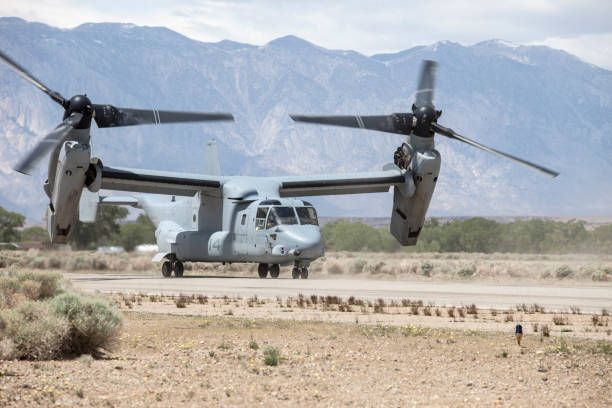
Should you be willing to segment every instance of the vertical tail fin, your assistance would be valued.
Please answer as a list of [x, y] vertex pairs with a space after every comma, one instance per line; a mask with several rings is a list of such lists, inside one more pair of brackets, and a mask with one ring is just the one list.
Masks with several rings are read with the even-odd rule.
[[205, 174], [210, 175], [217, 176], [221, 176], [221, 170], [218, 151], [218, 147], [216, 142], [214, 139], [206, 143], [205, 156]]

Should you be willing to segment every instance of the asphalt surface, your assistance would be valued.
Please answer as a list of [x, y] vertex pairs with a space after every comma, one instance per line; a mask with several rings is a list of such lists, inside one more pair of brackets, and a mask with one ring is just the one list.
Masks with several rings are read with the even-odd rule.
[[530, 305], [536, 303], [545, 307], [547, 311], [569, 311], [571, 306], [578, 306], [582, 312], [599, 312], [604, 308], [612, 312], [612, 286], [603, 284], [588, 286], [582, 284], [560, 286], [528, 284], [502, 284], [471, 282], [434, 282], [390, 281], [359, 279], [322, 279], [294, 280], [290, 278], [266, 279], [237, 277], [189, 276], [182, 278], [166, 278], [144, 275], [76, 274], [65, 273], [75, 286], [86, 291], [99, 291], [105, 293], [132, 293], [178, 295], [202, 294], [209, 296], [224, 296], [248, 298], [255, 296], [260, 298], [295, 297], [300, 293], [307, 296], [315, 294], [321, 296], [334, 295], [346, 298], [353, 296], [360, 299], [373, 300], [380, 298], [387, 300], [396, 299], [423, 300], [426, 304], [432, 302], [438, 306], [465, 305], [474, 303], [480, 308], [508, 309], [523, 303]]

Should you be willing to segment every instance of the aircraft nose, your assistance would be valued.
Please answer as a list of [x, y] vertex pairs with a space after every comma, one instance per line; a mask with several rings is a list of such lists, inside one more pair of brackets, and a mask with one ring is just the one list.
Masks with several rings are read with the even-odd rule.
[[320, 256], [320, 253], [323, 247], [321, 233], [319, 228], [315, 226], [300, 226], [299, 231], [298, 229], [294, 229], [287, 231], [287, 235], [293, 242], [295, 246], [294, 255], [299, 256], [307, 257], [314, 256]]

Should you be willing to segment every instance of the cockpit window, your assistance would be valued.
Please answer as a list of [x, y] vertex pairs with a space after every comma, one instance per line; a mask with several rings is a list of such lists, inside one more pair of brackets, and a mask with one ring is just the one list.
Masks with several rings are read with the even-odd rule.
[[292, 225], [298, 223], [295, 214], [293, 207], [272, 207], [269, 212], [266, 227], [266, 229], [274, 227], [280, 225]]
[[318, 222], [316, 210], [312, 207], [296, 207], [296, 211], [302, 225], [318, 225]]
[[268, 211], [269, 207], [258, 207], [256, 214], [255, 224], [256, 228], [256, 230], [263, 230], [265, 225], [265, 221]]

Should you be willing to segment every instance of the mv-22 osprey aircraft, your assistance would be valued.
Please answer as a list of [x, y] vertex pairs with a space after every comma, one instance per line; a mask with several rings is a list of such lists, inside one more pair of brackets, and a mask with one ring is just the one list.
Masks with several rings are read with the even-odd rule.
[[[416, 245], [438, 177], [441, 161], [440, 155], [434, 146], [434, 134], [440, 134], [514, 161], [553, 177], [558, 176], [557, 172], [477, 143], [436, 122], [443, 112], [434, 108], [433, 99], [437, 64], [431, 60], [423, 62], [412, 112], [378, 116], [311, 116], [291, 115], [294, 121], [374, 130], [402, 135], [405, 141], [394, 152], [394, 163], [385, 165], [381, 171], [346, 174], [270, 177], [221, 176], [216, 144], [209, 142], [205, 157], [206, 172], [202, 175], [106, 166], [99, 158], [91, 157], [90, 128], [92, 118], [100, 128], [135, 125], [203, 121], [233, 120], [232, 114], [144, 110], [93, 104], [85, 94], [66, 99], [46, 86], [5, 54], [0, 53], [0, 58], [18, 73], [48, 95], [64, 108], [63, 122], [43, 139], [14, 169], [26, 175], [51, 151], [47, 178], [44, 189], [50, 200], [47, 210], [48, 232], [53, 243], [65, 243], [79, 216], [81, 222], [94, 222], [98, 204], [129, 205], [144, 209], [156, 226], [155, 234], [159, 250], [153, 261], [163, 261], [162, 274], [166, 277], [183, 275], [183, 262], [257, 262], [259, 278], [279, 277], [280, 265], [293, 264], [292, 277], [306, 279], [310, 263], [325, 253], [315, 208], [308, 202], [294, 197], [384, 192], [393, 191], [390, 232], [403, 245]], [[99, 196], [100, 189], [130, 192], [129, 196]]]

